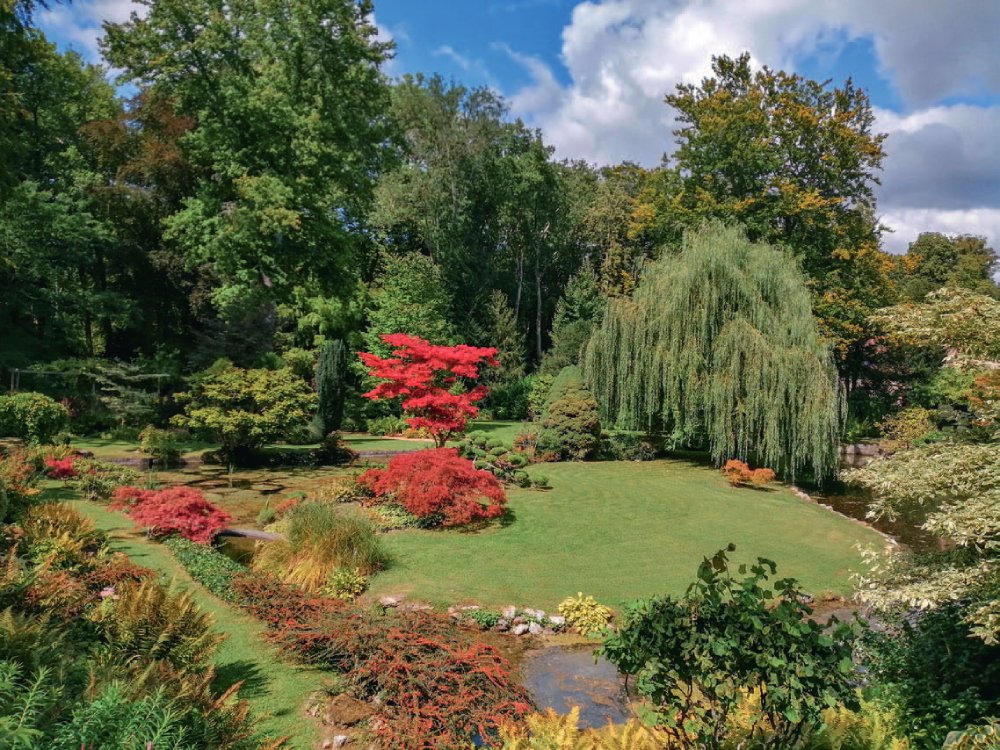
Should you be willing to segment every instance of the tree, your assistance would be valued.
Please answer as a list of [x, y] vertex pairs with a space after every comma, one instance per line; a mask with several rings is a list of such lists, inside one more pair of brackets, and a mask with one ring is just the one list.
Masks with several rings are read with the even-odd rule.
[[774, 562], [759, 557], [754, 565], [738, 567], [743, 578], [735, 578], [727, 555], [736, 548], [731, 544], [700, 564], [697, 579], [682, 598], [657, 597], [630, 605], [623, 614], [618, 632], [607, 637], [601, 652], [626, 675], [635, 675], [638, 692], [651, 703], [653, 716], [679, 748], [723, 748], [730, 728], [728, 721], [742, 707], [748, 745], [763, 748], [793, 748], [809, 729], [821, 725], [823, 709], [854, 701], [852, 648], [854, 637], [851, 627], [832, 618], [825, 626], [809, 618], [812, 613], [795, 579], [770, 580], [777, 570]]
[[346, 348], [342, 340], [326, 341], [321, 348], [316, 368], [316, 387], [318, 399], [317, 416], [321, 424], [323, 436], [339, 429], [343, 418], [346, 394], [347, 358]]
[[820, 478], [835, 470], [843, 401], [832, 358], [812, 316], [808, 288], [795, 260], [782, 250], [748, 241], [741, 228], [712, 224], [686, 235], [681, 254], [651, 263], [633, 298], [614, 300], [586, 349], [584, 372], [608, 422], [632, 430], [663, 430], [677, 442], [706, 444], [718, 465], [731, 458], [754, 461], [793, 476], [807, 466]]
[[681, 84], [665, 101], [676, 110], [679, 123], [674, 161], [682, 182], [670, 206], [683, 226], [696, 227], [708, 217], [745, 224], [750, 240], [784, 245], [800, 259], [811, 284], [815, 309], [822, 322], [824, 332], [844, 361], [845, 374], [861, 366], [857, 347], [868, 338], [867, 312], [890, 301], [892, 258], [879, 250], [879, 228], [875, 215], [875, 188], [884, 155], [885, 135], [873, 132], [874, 114], [866, 93], [848, 80], [840, 89], [766, 67], [753, 72], [748, 52], [734, 59], [726, 56], [713, 57], [713, 75], [697, 85]]
[[942, 288], [927, 295], [922, 304], [909, 302], [878, 310], [871, 318], [894, 343], [939, 349], [942, 356], [950, 349], [968, 358], [1000, 360], [1000, 300], [965, 289]]
[[498, 367], [489, 370], [483, 377], [490, 385], [508, 384], [525, 376], [525, 365], [524, 337], [506, 295], [500, 290], [492, 290], [487, 303], [487, 318], [489, 323], [484, 335], [485, 340], [493, 343], [497, 350]]
[[381, 381], [363, 397], [374, 400], [401, 399], [407, 423], [414, 429], [427, 428], [438, 447], [443, 447], [451, 436], [466, 429], [468, 419], [476, 416], [478, 409], [475, 404], [487, 395], [488, 390], [481, 385], [465, 391], [459, 379], [476, 381], [481, 365], [497, 366], [496, 349], [463, 345], [447, 346], [434, 345], [418, 337], [401, 334], [389, 334], [381, 338], [392, 350], [391, 357], [384, 358], [372, 353], [361, 352], [359, 356], [371, 375]]
[[286, 437], [291, 430], [306, 425], [315, 406], [316, 397], [306, 383], [289, 370], [243, 369], [230, 366], [223, 366], [195, 380], [190, 391], [176, 394], [177, 401], [185, 405], [184, 414], [175, 416], [172, 420], [175, 425], [206, 435], [221, 443], [223, 453], [231, 462], [238, 463], [268, 442]]
[[146, 490], [122, 485], [115, 493], [112, 508], [123, 510], [138, 526], [147, 528], [151, 535], [163, 537], [176, 533], [188, 540], [203, 544], [210, 544], [218, 533], [232, 520], [231, 516], [208, 501], [201, 492], [193, 488], [181, 486], [157, 490]]
[[582, 353], [595, 327], [603, 315], [607, 300], [599, 290], [597, 277], [589, 265], [585, 266], [570, 279], [556, 306], [551, 337], [552, 347], [543, 360], [540, 370], [544, 373], [555, 374], [567, 366], [579, 364]]
[[981, 294], [994, 297], [1000, 296], [1000, 288], [993, 277], [998, 268], [998, 260], [995, 251], [986, 245], [986, 238], [970, 235], [959, 235], [951, 237], [938, 233], [922, 233], [909, 246], [906, 254], [900, 258], [899, 264], [903, 277], [902, 289], [907, 299], [919, 303], [930, 293], [942, 287], [966, 289]]
[[373, 305], [368, 314], [369, 323], [364, 335], [364, 343], [367, 351], [384, 355], [390, 351], [382, 341], [386, 334], [403, 333], [422, 338], [441, 345], [452, 343], [456, 336], [451, 322], [449, 298], [443, 282], [441, 269], [432, 259], [418, 253], [410, 253], [398, 257], [388, 256], [384, 259], [385, 269], [378, 279], [372, 297]]
[[146, 10], [123, 23], [107, 25], [103, 49], [108, 62], [124, 71], [120, 80], [169, 96], [179, 114], [191, 118], [196, 126], [184, 137], [184, 150], [198, 178], [194, 192], [184, 198], [183, 206], [165, 220], [166, 237], [180, 249], [189, 267], [208, 266], [220, 281], [212, 299], [223, 308], [247, 294], [261, 293], [284, 302], [298, 285], [311, 285], [334, 297], [352, 288], [367, 239], [357, 228], [363, 223], [377, 173], [386, 157], [390, 133], [385, 114], [389, 95], [381, 69], [392, 46], [378, 40], [368, 0], [295, 0], [291, 2], [236, 0], [220, 6], [211, 0], [142, 0]]

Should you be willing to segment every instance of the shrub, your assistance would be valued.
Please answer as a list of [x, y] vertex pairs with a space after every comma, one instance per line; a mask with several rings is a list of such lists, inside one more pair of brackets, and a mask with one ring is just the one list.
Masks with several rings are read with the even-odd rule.
[[67, 505], [58, 503], [43, 503], [27, 508], [19, 521], [23, 542], [33, 560], [47, 560], [49, 565], [58, 568], [78, 567], [104, 546], [105, 539], [103, 534], [95, 529], [92, 523]]
[[370, 435], [379, 436], [401, 435], [408, 427], [406, 421], [399, 417], [389, 416], [383, 416], [368, 420], [367, 426]]
[[351, 601], [364, 592], [368, 585], [368, 581], [365, 575], [357, 568], [350, 568], [342, 567], [334, 570], [322, 592], [336, 599]]
[[982, 726], [968, 728], [953, 742], [945, 746], [946, 750], [995, 750], [1000, 744], [1000, 721], [994, 719]]
[[19, 438], [31, 443], [49, 443], [55, 435], [65, 428], [69, 417], [67, 408], [44, 394], [32, 392], [21, 392], [8, 395], [0, 395], [0, 436]]
[[426, 525], [425, 520], [411, 513], [400, 505], [389, 502], [384, 502], [364, 508], [364, 512], [376, 529], [386, 531], [407, 528], [420, 528]]
[[459, 526], [500, 516], [506, 503], [506, 496], [500, 482], [489, 472], [476, 469], [472, 462], [460, 457], [456, 448], [437, 448], [392, 456], [386, 469], [372, 469], [362, 474], [358, 481], [370, 489], [377, 499], [392, 500], [421, 518], [433, 518], [445, 526]]
[[745, 462], [735, 459], [731, 459], [725, 463], [721, 470], [731, 485], [736, 486], [742, 486], [751, 485], [757, 487], [762, 487], [774, 481], [776, 477], [775, 472], [768, 468], [751, 469]]
[[578, 592], [577, 596], [564, 599], [558, 606], [559, 614], [566, 619], [567, 624], [583, 635], [589, 635], [601, 632], [606, 628], [613, 614], [609, 608], [601, 604], [592, 596]]
[[152, 426], [148, 426], [139, 433], [139, 446], [142, 453], [162, 465], [172, 465], [178, 461], [182, 453], [182, 445], [175, 432], [170, 430], [158, 429]]
[[609, 459], [623, 461], [650, 461], [656, 459], [657, 451], [652, 442], [634, 433], [612, 433], [604, 442], [604, 451]]
[[938, 429], [932, 419], [933, 411], [920, 407], [909, 407], [885, 418], [878, 426], [881, 434], [880, 445], [887, 452], [894, 452], [911, 448], [923, 442]]
[[246, 460], [250, 454], [269, 442], [281, 439], [291, 431], [307, 423], [314, 407], [316, 398], [307, 384], [287, 369], [275, 370], [227, 367], [216, 369], [196, 380], [189, 392], [176, 394], [177, 401], [185, 404], [185, 413], [174, 417], [172, 423], [202, 434], [222, 444], [222, 452], [232, 461]]
[[[562, 379], [562, 372], [554, 383], [541, 420], [541, 432], [538, 438], [537, 449], [539, 453], [551, 452], [563, 459], [584, 460], [594, 456], [600, 445], [601, 428], [597, 404], [590, 392], [573, 378]], [[564, 368], [571, 371], [577, 368]]]
[[476, 468], [488, 471], [504, 483], [525, 487], [531, 484], [527, 474], [521, 470], [530, 463], [527, 457], [498, 440], [489, 438], [487, 433], [479, 431], [470, 434], [458, 446], [459, 455], [473, 461]]
[[355, 514], [341, 512], [329, 506], [314, 502], [305, 502], [292, 509], [287, 518], [286, 539], [262, 545], [252, 564], [255, 569], [272, 573], [282, 582], [299, 586], [307, 591], [318, 591], [326, 585], [334, 571], [340, 568], [356, 568], [367, 576], [385, 567], [388, 559], [371, 525], [363, 518]]
[[163, 659], [184, 671], [204, 669], [211, 663], [216, 650], [225, 637], [211, 630], [211, 619], [197, 607], [190, 593], [169, 591], [154, 580], [146, 580], [138, 583], [125, 583], [115, 587], [113, 595], [105, 597], [93, 617], [106, 641], [115, 651], [144, 660]]
[[77, 472], [74, 466], [74, 459], [70, 456], [63, 458], [57, 458], [52, 455], [44, 459], [45, 470], [48, 477], [54, 479], [69, 479], [77, 476]]
[[682, 598], [658, 597], [630, 605], [621, 618], [618, 632], [607, 637], [601, 652], [626, 675], [640, 675], [637, 686], [641, 696], [651, 702], [651, 717], [680, 748], [721, 748], [729, 728], [719, 717], [733, 716], [749, 696], [762, 698], [750, 715], [748, 734], [766, 736], [765, 748], [793, 748], [803, 733], [821, 725], [824, 708], [854, 702], [853, 628], [832, 619], [824, 625], [808, 618], [812, 612], [794, 579], [779, 579], [768, 585], [777, 568], [773, 562], [759, 558], [742, 579], [732, 577], [727, 554], [736, 548], [731, 545], [700, 564], [697, 580]]
[[139, 526], [146, 527], [150, 535], [163, 537], [176, 532], [188, 540], [206, 544], [211, 542], [215, 536], [231, 520], [231, 516], [208, 501], [201, 492], [193, 488], [181, 486], [158, 490], [146, 490], [125, 486], [115, 491], [113, 508], [123, 510]]
[[77, 474], [73, 481], [76, 488], [85, 498], [92, 500], [107, 500], [111, 498], [117, 489], [125, 485], [134, 485], [140, 478], [139, 473], [129, 467], [119, 464], [92, 459], [76, 460], [75, 466]]
[[539, 419], [544, 411], [544, 407], [554, 380], [554, 376], [543, 374], [529, 376], [526, 380], [529, 380], [527, 397], [529, 417], [534, 420]]
[[532, 376], [495, 384], [491, 389], [486, 402], [495, 419], [510, 420], [524, 420], [529, 418], [530, 412], [529, 398], [534, 379]]
[[319, 482], [308, 491], [308, 498], [320, 502], [344, 503], [361, 502], [371, 499], [372, 495], [368, 488], [358, 483], [357, 479], [360, 474], [355, 474], [351, 476], [333, 477]]
[[210, 546], [193, 542], [182, 537], [173, 536], [165, 539], [164, 543], [178, 561], [193, 578], [214, 594], [227, 601], [234, 601], [235, 597], [232, 588], [232, 582], [235, 577], [246, 572], [246, 568]]
[[14, 518], [18, 515], [31, 503], [31, 499], [40, 492], [36, 488], [39, 477], [26, 452], [20, 450], [12, 452], [7, 456], [0, 455], [0, 521]]

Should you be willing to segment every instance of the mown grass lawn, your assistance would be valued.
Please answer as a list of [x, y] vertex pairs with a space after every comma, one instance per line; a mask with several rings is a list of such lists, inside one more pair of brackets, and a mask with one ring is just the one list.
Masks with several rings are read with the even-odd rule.
[[[330, 675], [287, 661], [264, 641], [265, 626], [219, 599], [192, 580], [164, 546], [147, 540], [143, 535], [132, 532], [130, 520], [95, 503], [75, 499], [70, 504], [109, 535], [112, 548], [125, 554], [136, 563], [157, 571], [166, 581], [190, 590], [199, 606], [213, 617], [214, 627], [227, 636], [216, 654], [217, 679], [226, 686], [238, 680], [245, 681], [240, 694], [250, 703], [256, 716], [261, 718], [260, 728], [273, 737], [289, 737], [286, 746], [293, 750], [309, 750], [317, 745], [320, 738], [318, 725], [305, 716], [304, 711], [308, 695], [322, 687]], [[64, 499], [70, 493], [58, 492], [59, 499]]]
[[693, 579], [699, 562], [730, 542], [737, 544], [736, 560], [750, 560], [758, 555], [777, 561], [780, 575], [797, 577], [808, 591], [851, 593], [851, 575], [862, 566], [857, 544], [884, 545], [881, 536], [824, 508], [799, 499], [782, 487], [767, 492], [733, 488], [713, 469], [683, 460], [644, 462], [565, 463], [533, 466], [530, 473], [547, 475], [553, 489], [510, 491], [511, 523], [475, 532], [405, 530], [383, 537], [394, 559], [391, 568], [372, 579], [371, 595], [400, 593], [435, 604], [473, 602], [488, 606], [511, 604], [552, 608], [565, 597], [582, 590], [615, 607], [628, 599], [660, 593], [681, 594]]

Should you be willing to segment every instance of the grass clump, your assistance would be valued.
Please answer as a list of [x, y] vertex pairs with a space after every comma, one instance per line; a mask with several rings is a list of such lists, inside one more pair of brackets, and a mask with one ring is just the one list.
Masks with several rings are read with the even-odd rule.
[[370, 575], [385, 567], [388, 557], [369, 522], [358, 515], [340, 511], [328, 505], [312, 502], [305, 502], [295, 507], [286, 518], [286, 539], [263, 545], [254, 560], [253, 568], [272, 573], [283, 582], [299, 586], [308, 591], [319, 591], [327, 584], [334, 571], [341, 568], [356, 569], [363, 575]]

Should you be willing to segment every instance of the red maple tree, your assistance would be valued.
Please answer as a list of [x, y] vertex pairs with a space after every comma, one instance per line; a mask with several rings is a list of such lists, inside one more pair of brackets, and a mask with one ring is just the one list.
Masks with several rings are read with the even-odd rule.
[[129, 486], [121, 486], [115, 492], [111, 508], [123, 511], [139, 526], [146, 527], [152, 536], [166, 536], [176, 533], [192, 541], [204, 544], [209, 544], [231, 519], [230, 515], [207, 500], [200, 491], [187, 487], [173, 487], [160, 490], [146, 490]]
[[475, 468], [473, 462], [459, 456], [456, 448], [437, 448], [401, 454], [393, 457], [385, 469], [371, 469], [360, 476], [357, 481], [371, 490], [377, 498], [391, 499], [418, 517], [440, 516], [442, 526], [459, 526], [500, 516], [506, 503], [506, 495], [501, 484], [492, 473]]
[[487, 395], [488, 389], [480, 384], [469, 390], [462, 389], [460, 379], [475, 380], [482, 365], [497, 366], [497, 348], [462, 345], [448, 346], [434, 345], [419, 337], [398, 333], [381, 336], [382, 340], [393, 348], [392, 356], [386, 358], [370, 353], [359, 353], [361, 360], [369, 369], [369, 374], [381, 380], [376, 387], [362, 395], [373, 400], [401, 399], [407, 423], [414, 429], [426, 428], [438, 447], [443, 447], [452, 436], [465, 430], [469, 419], [479, 414], [475, 404]]

